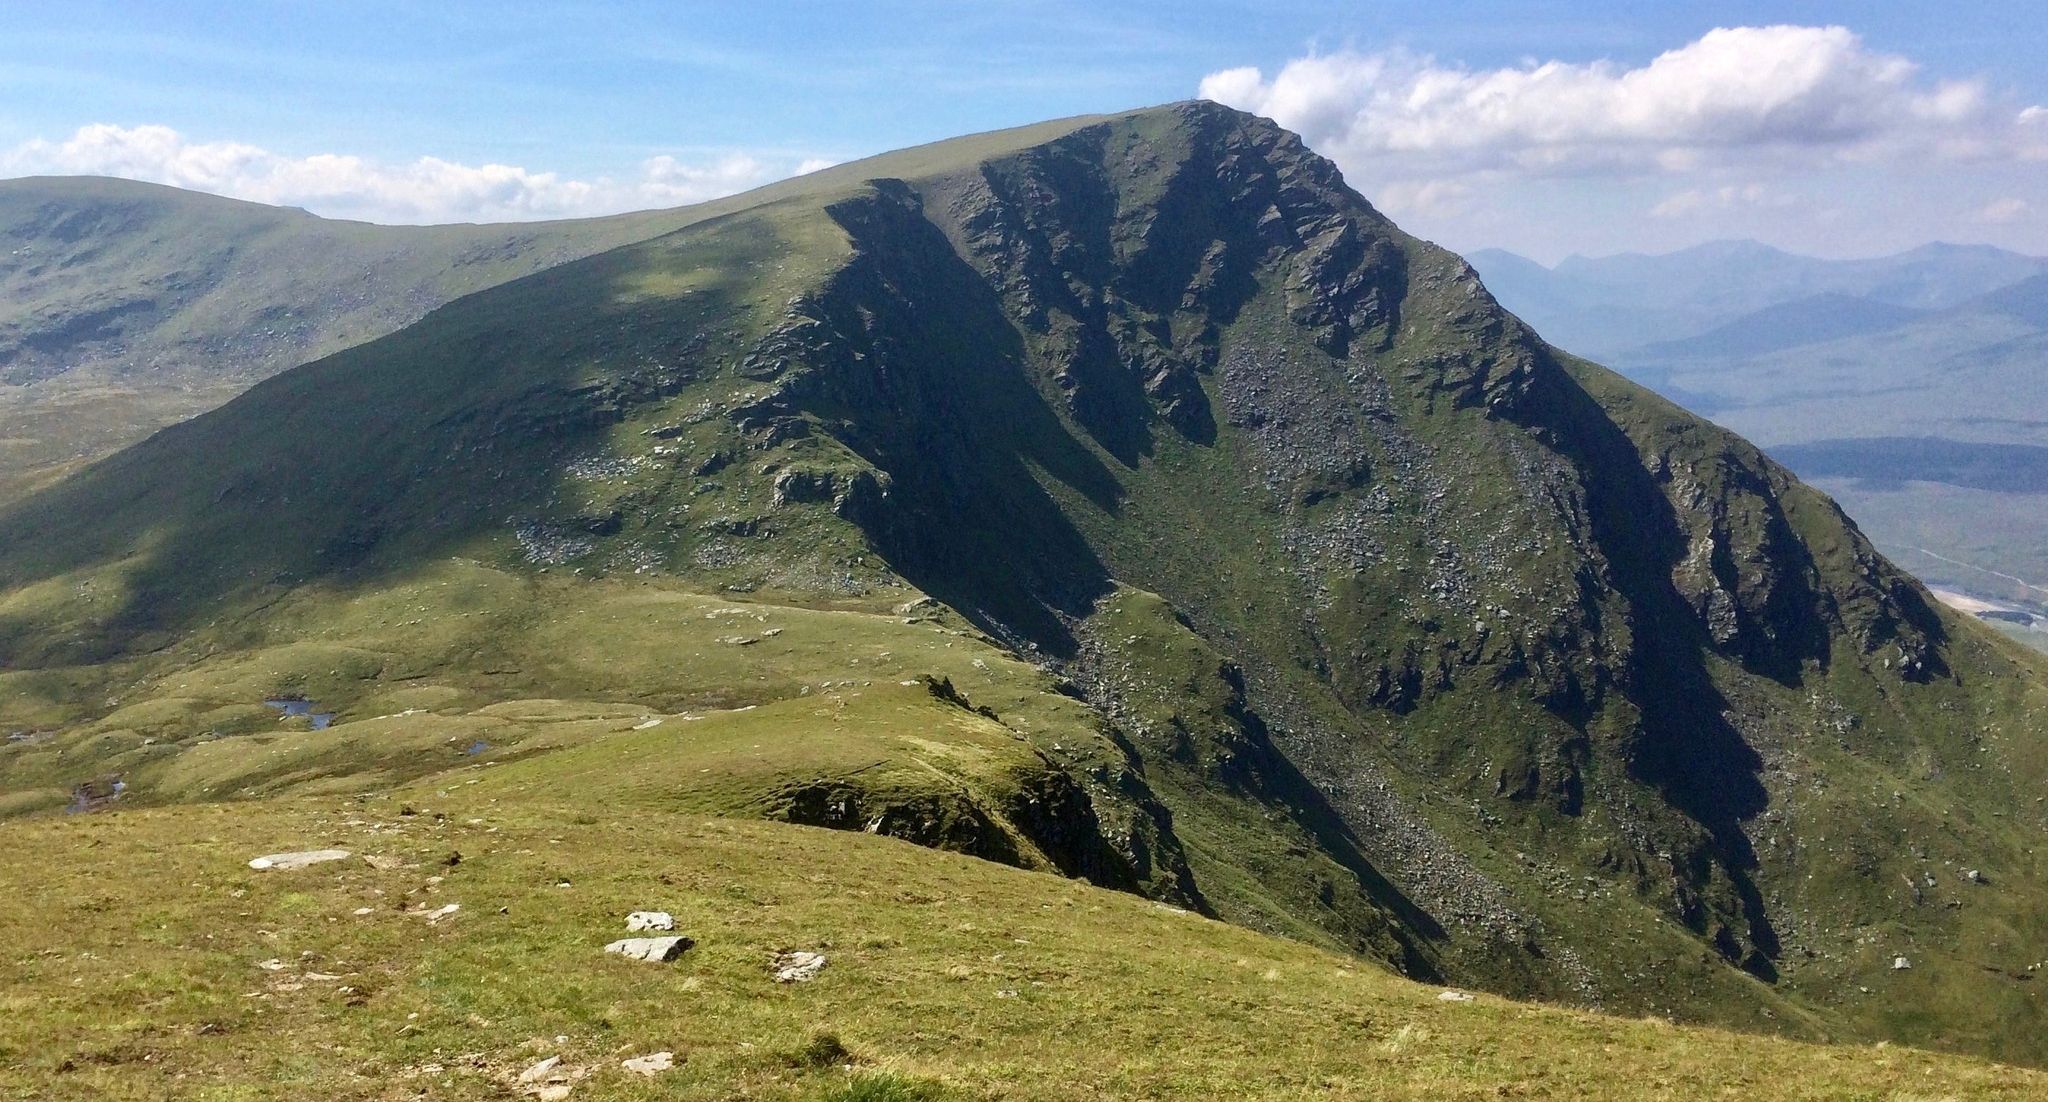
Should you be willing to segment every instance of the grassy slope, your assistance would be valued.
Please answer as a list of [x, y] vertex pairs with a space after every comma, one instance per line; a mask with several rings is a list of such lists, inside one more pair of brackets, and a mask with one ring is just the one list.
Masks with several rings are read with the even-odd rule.
[[[398, 330], [452, 299], [550, 267], [783, 197], [838, 189], [874, 174], [918, 175], [934, 154], [926, 147], [842, 165], [737, 196], [682, 208], [589, 219], [496, 225], [383, 226], [318, 218], [302, 212], [124, 180], [90, 177], [40, 177], [0, 180], [0, 502], [18, 498], [163, 427], [218, 406], [263, 378]], [[1073, 118], [979, 137], [986, 150], [1050, 137], [1090, 120]], [[954, 142], [937, 155], [950, 162], [972, 143]]]
[[[2029, 969], [2048, 953], [2048, 918], [2036, 889], [2048, 873], [2038, 842], [2048, 824], [2048, 743], [2038, 725], [2048, 710], [2048, 664], [1974, 619], [1944, 609], [1945, 657], [1954, 675], [1916, 684], [1889, 683], [1838, 638], [1826, 661], [1789, 684], [1720, 671], [1730, 713], [1742, 716], [1768, 802], [1747, 826], [1764, 874], [1758, 878], [1771, 909], [1785, 921], [1782, 991], [1791, 998], [1827, 1002], [1851, 1026], [2038, 1063], [2038, 1042], [2048, 1009]], [[1823, 572], [1848, 573], [1859, 555], [1833, 501], [1795, 484], [1785, 497], [1788, 519]], [[1672, 405], [1590, 364], [1573, 367], [1630, 435], [1649, 441], [1682, 414]], [[1909, 973], [1890, 969], [1896, 955], [1915, 962]], [[1970, 868], [1986, 874], [1982, 884], [1965, 879]]]
[[[1597, 808], [1582, 820], [1551, 816], [1499, 799], [1493, 780], [1525, 757], [1519, 741], [1554, 720], [1484, 693], [1452, 696], [1392, 723], [1349, 715], [1306, 677], [1294, 682], [1306, 699], [1325, 701], [1312, 722], [1392, 745], [1400, 767], [1385, 776], [1478, 870], [1515, 891], [1515, 904], [1551, 944], [1573, 948], [1603, 1006], [1819, 1036], [1865, 1031], [2029, 1061], [2040, 1059], [2035, 1041], [2045, 1008], [2028, 966], [2048, 956], [2048, 929], [2035, 887], [2048, 876], [2039, 849], [2048, 766], [2029, 719], [2048, 709], [2041, 662], [1997, 645], [1981, 625], [1951, 616], [1956, 664], [1972, 672], [1966, 686], [1874, 688], [1844, 653], [1837, 674], [1785, 687], [1718, 660], [1711, 671], [1765, 762], [1759, 777], [1769, 802], [1747, 829], [1763, 855], [1762, 882], [1785, 944], [1780, 982], [1767, 987], [1724, 968], [1670, 921], [1657, 885], [1614, 867], [1615, 839], [1641, 827]], [[1221, 452], [1168, 444], [1156, 460], [1168, 475], [1134, 498], [1173, 519], [1156, 527], [1180, 538], [1125, 552], [1118, 565], [1145, 562], [1136, 577], [1180, 578], [1189, 603], [1229, 616], [1242, 653], [1285, 647], [1296, 626], [1284, 620], [1289, 563], [1267, 539], [1272, 521], [1220, 491], [1231, 480]], [[1672, 408], [1587, 365], [1578, 369], [1611, 414], [1646, 440], [1667, 439]], [[1111, 605], [1103, 631], [1125, 642], [1118, 655], [1140, 669], [1173, 668], [1150, 650], [1187, 633], [1163, 616], [1134, 626], [1125, 604]], [[1511, 961], [1465, 958], [1457, 968], [1509, 990], [1560, 989], [1570, 976], [1530, 977]], [[1384, 640], [1418, 633], [1416, 613], [1391, 605], [1333, 635]], [[1484, 466], [1443, 473], [1465, 493], [1500, 483]], [[1992, 891], [1963, 882], [1964, 869], [1999, 864]], [[1958, 731], [1952, 716], [1969, 709], [1983, 715], [1983, 735]], [[1412, 577], [1423, 569], [1420, 556], [1390, 573]], [[1892, 972], [1896, 954], [1917, 962], [1910, 973]], [[1177, 495], [1174, 486], [1203, 488], [1198, 496]], [[1906, 888], [1932, 875], [1936, 888]], [[1811, 535], [1832, 542], [1824, 521]]]
[[93, 178], [28, 178], [0, 184], [0, 374], [0, 497], [12, 497], [168, 425], [217, 405], [264, 377], [403, 327], [443, 302], [565, 261], [664, 232], [690, 220], [682, 212], [651, 212], [601, 219], [502, 226], [391, 227], [321, 219], [304, 213], [129, 181]]
[[[733, 357], [844, 258], [845, 235], [818, 210], [856, 177], [449, 306], [427, 324], [264, 385], [237, 402], [5, 516], [11, 582], [0, 610], [21, 667], [6, 673], [9, 727], [53, 730], [0, 752], [17, 807], [51, 806], [73, 785], [117, 769], [133, 781], [132, 799], [376, 789], [459, 761], [481, 740], [506, 757], [566, 747], [507, 767], [505, 799], [524, 802], [557, 783], [617, 792], [623, 807], [771, 814], [792, 784], [872, 772], [888, 783], [923, 776], [919, 794], [966, 792], [998, 810], [1037, 767], [1006, 736], [901, 680], [949, 676], [974, 705], [989, 705], [1038, 754], [1081, 748], [1071, 771], [1118, 784], [1119, 748], [1048, 676], [967, 635], [936, 634], [884, 614], [914, 594], [871, 563], [825, 502], [772, 504], [771, 479], [785, 468], [838, 474], [863, 468], [822, 431], [756, 449], [723, 435], [722, 415], [771, 389], [722, 362], [716, 375], [666, 375], [663, 367], [708, 331], [705, 360]], [[1228, 700], [1212, 673], [1224, 647], [1261, 656], [1300, 694], [1294, 725], [1381, 750], [1402, 769], [1392, 780], [1444, 837], [1565, 944], [1596, 948], [1607, 973], [1594, 978], [1625, 1010], [1697, 1015], [1822, 1034], [1842, 1022], [1726, 968], [1665, 916], [1654, 885], [1610, 869], [1610, 840], [1633, 824], [1600, 818], [1583, 828], [1497, 798], [1493, 782], [1561, 725], [1505, 693], [1448, 695], [1397, 721], [1388, 712], [1350, 709], [1305, 667], [1314, 656], [1300, 644], [1300, 578], [1257, 495], [1236, 492], [1249, 443], [1226, 430], [1218, 448], [1195, 448], [1165, 433], [1126, 477], [1130, 524], [1114, 529], [1108, 509], [1064, 500], [1069, 515], [1123, 566], [1140, 563], [1208, 617], [1206, 639], [1189, 639], [1170, 608], [1106, 608], [1104, 638], [1147, 637], [1141, 672], [1182, 694], [1183, 725], [1205, 729], [1179, 764], [1170, 746], [1148, 748], [1148, 779], [1173, 795], [1197, 877], [1214, 887], [1219, 913], [1323, 943], [1393, 954], [1373, 940], [1386, 932], [1361, 909], [1386, 899], [1373, 891], [1374, 864], [1332, 849], [1316, 807], [1247, 807], [1222, 798], [1200, 759], [1233, 746]], [[2027, 700], [1914, 694], [1909, 708], [1872, 700], [1885, 737], [1902, 753], [1878, 772], [1847, 753], [1785, 771], [1795, 786], [1817, 777], [1854, 777], [1813, 804], [1821, 843], [1838, 823], [1855, 845], [1813, 849], [1814, 901], [1834, 899], [1821, 949], [1851, 957], [1796, 969], [1795, 984], [1838, 1012], [1848, 986], [1891, 985], [1870, 1024], [1934, 1043], [1982, 1046], [1997, 1019], [2024, 1022], [2039, 1001], [2016, 981], [1983, 999], [1982, 963], [2023, 966], [2013, 954], [2042, 943], [2024, 889], [1970, 897], [1972, 943], [1901, 978], [1887, 969], [1896, 933], [1928, 938], [1953, 930], [1883, 894], [1938, 823], [1938, 862], [1980, 862], [2013, 889], [2041, 882], [2018, 815], [1986, 845], [1979, 807], [2025, 809], [2022, 791], [2042, 776], [2025, 747], [2001, 746], [1999, 785], [1940, 781], [1967, 777], [1974, 746], [1931, 744], [1918, 760], [1903, 733], [1946, 708], [1990, 704], [2023, 715]], [[1427, 568], [1426, 529], [1360, 580], [1324, 636], [1435, 648], [1449, 632], [1432, 625], [1414, 581]], [[1481, 531], [1512, 502], [1497, 459], [1452, 445], [1482, 431], [1478, 413], [1444, 417], [1430, 441], [1462, 463], [1435, 472], [1458, 489], [1451, 516]], [[507, 501], [554, 533], [604, 533], [592, 554], [541, 579], [508, 532]], [[781, 634], [744, 647], [721, 640], [756, 629], [707, 617], [727, 600], [701, 594], [719, 584], [756, 587]], [[299, 691], [343, 713], [332, 733], [276, 735], [262, 695]], [[1561, 990], [1560, 979], [1475, 953], [1462, 972], [1509, 990]], [[861, 687], [855, 723], [826, 728], [809, 709], [824, 681], [878, 681]], [[1829, 718], [1782, 691], [1749, 702], [1794, 734]], [[659, 759], [668, 723], [704, 724], [703, 761]], [[940, 154], [906, 154], [904, 175], [1003, 150], [1002, 136]], [[1871, 815], [1870, 796], [1909, 785], [1934, 795], [1897, 815]], [[1230, 340], [1277, 340], [1274, 307], [1250, 310]], [[672, 721], [636, 734], [644, 716], [758, 703], [760, 711]], [[338, 570], [321, 557], [360, 531], [374, 551]], [[1886, 1007], [1945, 1006], [1955, 1014], [1885, 1023]], [[820, 605], [817, 635], [798, 631], [790, 605]], [[639, 569], [688, 575], [693, 591], [668, 582], [632, 581]], [[143, 476], [203, 452], [177, 479]], [[1402, 415], [1433, 407], [1436, 396], [1402, 396]], [[1057, 495], [1046, 449], [1027, 457]], [[788, 741], [753, 755], [755, 729]], [[370, 493], [381, 485], [413, 488], [394, 503]], [[987, 533], [1027, 541], [1040, 535], [992, 524]], [[564, 573], [613, 574], [615, 580], [572, 584]], [[572, 420], [598, 407], [623, 419]], [[723, 469], [702, 473], [699, 461], [725, 455]]]
[[[2048, 944], [2038, 901], [2045, 870], [2035, 848], [2044, 819], [2036, 794], [2048, 785], [2037, 729], [2045, 699], [2038, 662], [1995, 645], [1978, 625], [1947, 622], [1959, 684], [1903, 685], [1846, 645], [1780, 682], [1719, 654], [1701, 660], [1716, 696], [1671, 684], [1646, 694], [1668, 736], [1708, 743], [1723, 723], [1738, 752], [1684, 762], [1679, 774], [1697, 790], [1756, 783], [1737, 846], [1763, 854], [1751, 878], [1784, 946], [1773, 988], [1724, 968], [1670, 921], [1668, 843], [1641, 848], [1646, 809], [1616, 759], [1594, 762], [1586, 789], [1607, 788], [1608, 803], [1571, 818], [1502, 798], [1494, 780], [1520, 774], [1562, 724], [1504, 692], [1452, 692], [1399, 720], [1342, 705], [1307, 669], [1342, 654], [1315, 654], [1301, 637], [1305, 609], [1324, 638], [1381, 652], [1481, 650], [1481, 661], [1459, 679], [1480, 684], [1501, 662], [1423, 593], [1437, 539], [1447, 535], [1469, 555], [1515, 556], [1510, 585], [1490, 595], [1505, 607], [1573, 603], [1574, 545], [1516, 546], [1548, 520], [1517, 512], [1517, 440], [1476, 409], [1462, 413], [1432, 390], [1409, 399], [1395, 382], [1400, 421], [1429, 449], [1434, 492], [1453, 503], [1439, 512], [1417, 501], [1399, 515], [1435, 523], [1397, 527], [1370, 575], [1301, 579], [1302, 540], [1286, 532], [1288, 505], [1240, 488], [1262, 460], [1250, 435], [1226, 423], [1213, 446], [1192, 446], [1161, 430], [1145, 460], [1119, 473], [1128, 495], [1111, 510], [1072, 490], [1061, 501], [1122, 581], [1159, 590], [1221, 650], [1267, 666], [1265, 707], [1292, 690], [1297, 709], [1268, 717], [1298, 729], [1286, 748], [1313, 770], [1317, 750], [1335, 759], [1321, 772], [1342, 782], [1346, 741], [1382, 747], [1398, 768], [1382, 777], [1482, 874], [1503, 885], [1556, 959], [1575, 949], [1583, 970], [1531, 977], [1516, 960], [1476, 959], [1468, 940], [1457, 968], [1508, 990], [1595, 991], [1609, 1006], [1737, 1021], [1786, 1030], [1854, 1028], [2038, 1060], [2043, 1005], [2026, 971]], [[1869, 574], [1855, 535], [1825, 501], [1765, 468], [1755, 452], [1597, 368], [1565, 368], [1650, 466], [1669, 461], [1720, 472], [1709, 493], [1767, 478], [1828, 585]], [[1112, 607], [1101, 632], [1115, 661], [1168, 679], [1172, 701], [1138, 723], [1172, 731], [1202, 709], [1159, 652], [1191, 645], [1167, 615], [1136, 629]], [[1454, 258], [1418, 246], [1409, 276], [1411, 318], [1456, 317], [1465, 304], [1420, 292], [1461, 283]], [[1381, 371], [1431, 379], [1434, 355], [1466, 343], [1457, 328], [1420, 322]], [[1246, 305], [1222, 341], [1272, 352], [1293, 346], [1297, 364], [1317, 359], [1256, 301]], [[1441, 870], [1368, 836], [1365, 853], [1410, 885]], [[1750, 563], [1765, 523], [1756, 500], [1737, 501], [1726, 533]], [[1992, 892], [1963, 884], [1962, 870], [1995, 863], [2005, 868]], [[1277, 408], [1305, 431], [1328, 410]], [[1865, 593], [1840, 608], [1851, 621], [1870, 614]], [[1651, 620], [1646, 629], [1685, 639], [1685, 624]], [[1894, 954], [1921, 962], [1908, 978], [1891, 972]], [[1565, 583], [1532, 596], [1519, 587], [1548, 577]], [[1213, 408], [1228, 408], [1220, 387], [1205, 381]], [[1672, 615], [1654, 605], [1630, 610], [1628, 617]], [[1736, 893], [1728, 881], [1706, 878], [1706, 890]], [[1153, 767], [1155, 785], [1170, 787], [1172, 770]], [[1594, 455], [1581, 468], [1618, 462], [1620, 455]], [[1284, 893], [1288, 874], [1265, 880]]]
[[[1726, 1092], [1791, 1099], [2027, 1098], [2048, 1090], [2041, 1074], [1890, 1048], [1831, 1048], [1478, 998], [1461, 1004], [1347, 958], [1062, 880], [859, 835], [636, 809], [624, 817], [575, 796], [516, 803], [483, 795], [497, 766], [436, 782], [442, 790], [21, 821], [0, 827], [0, 940], [0, 1090], [48, 1099], [197, 1098], [507, 1098], [520, 1070], [549, 1054], [589, 1071], [575, 1098], [1411, 1098], [1688, 1099]], [[672, 966], [629, 963], [600, 953], [631, 909], [666, 908], [698, 945]], [[292, 873], [252, 873], [243, 863], [260, 853], [311, 845], [348, 847], [359, 857]], [[794, 948], [824, 951], [830, 962], [814, 983], [780, 987], [769, 977], [774, 954]], [[676, 1052], [680, 1067], [653, 1081], [623, 1074], [619, 1060], [659, 1049]], [[462, 905], [438, 924], [404, 911]], [[834, 1035], [850, 1055], [836, 1057], [817, 1035]]]
[[[12, 811], [62, 807], [80, 782], [119, 774], [141, 802], [243, 798], [309, 790], [353, 791], [398, 783], [469, 760], [510, 761], [547, 751], [548, 787], [611, 784], [620, 800], [638, 790], [702, 812], [783, 813], [777, 790], [856, 777], [881, 800], [891, 792], [987, 786], [1047, 768], [1033, 746], [1054, 747], [1078, 771], [1116, 759], [1084, 705], [1051, 691], [1050, 678], [936, 609], [908, 617], [872, 602], [809, 608], [695, 592], [656, 582], [523, 578], [470, 561], [449, 561], [396, 583], [353, 594], [318, 587], [293, 593], [276, 610], [283, 620], [200, 633], [171, 649], [116, 665], [6, 674], [10, 699], [50, 731], [0, 748], [0, 776]], [[334, 726], [318, 733], [260, 703], [279, 696], [306, 698], [337, 714]], [[678, 731], [689, 731], [693, 773], [672, 777], [654, 751]], [[96, 719], [78, 715], [81, 701], [97, 697], [116, 705]], [[927, 681], [951, 684], [959, 703], [933, 695]], [[765, 733], [773, 736], [765, 755], [742, 751]], [[962, 704], [990, 708], [1001, 722], [975, 714]]]

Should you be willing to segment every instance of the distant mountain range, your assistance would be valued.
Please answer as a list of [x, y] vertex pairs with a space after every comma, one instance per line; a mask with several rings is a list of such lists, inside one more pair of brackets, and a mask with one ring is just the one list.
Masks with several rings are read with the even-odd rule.
[[[0, 505], [0, 815], [139, 824], [116, 876], [90, 848], [0, 844], [0, 857], [67, 877], [0, 918], [31, 983], [0, 1043], [0, 1097], [20, 1050], [109, 1097], [206, 1094], [204, 1082], [128, 1087], [93, 1053], [120, 1052], [129, 1077], [182, 1070], [262, 1032], [293, 1057], [289, 1081], [351, 1084], [350, 1070], [492, 1044], [510, 1095], [523, 1039], [617, 1017], [601, 1044], [698, 1038], [723, 1005], [791, 1015], [749, 1035], [771, 1039], [841, 1022], [866, 1052], [865, 1022], [941, 1022], [930, 1048], [967, 1051], [950, 1022], [1016, 1022], [1077, 1035], [1039, 1008], [1089, 1005], [1187, 1048], [1184, 1020], [1318, 1023], [1228, 993], [1158, 1003], [1128, 944], [1183, 945], [1197, 913], [1445, 984], [1608, 1011], [1822, 1039], [1889, 1040], [2048, 1065], [2047, 947], [2047, 664], [1934, 601], [1821, 495], [1750, 443], [1543, 339], [1491, 296], [1465, 260], [1400, 230], [1288, 131], [1212, 103], [1185, 103], [968, 137], [849, 164], [643, 222], [380, 232], [260, 209], [214, 234], [199, 199], [161, 226], [118, 222], [88, 183], [39, 201], [5, 288], [48, 288], [47, 307], [16, 324], [21, 389], [149, 379], [179, 349], [348, 310], [361, 320], [310, 329], [300, 352], [216, 364], [242, 394]], [[1072, 973], [1031, 946], [1076, 943], [1078, 888], [1049, 874], [1016, 888], [1030, 926], [915, 871], [874, 874], [817, 841], [747, 845], [758, 818], [883, 836], [1140, 894], [1162, 905]], [[1875, 265], [1858, 284], [1783, 277], [1784, 299], [1884, 291], [1903, 333], [1968, 307], [1982, 337], [2026, 332], [1999, 255], [1960, 252], [1972, 289], [1921, 264]], [[675, 965], [721, 1005], [651, 977], [631, 1000], [595, 967], [625, 913], [665, 905], [702, 947]], [[909, 926], [821, 936], [783, 887], [737, 890], [756, 871], [841, 876], [819, 918], [913, 906], [953, 930], [951, 960]], [[1339, 970], [1266, 971], [1248, 950], [1188, 950], [1185, 975], [1271, 975], [1271, 991], [1323, 991]], [[865, 969], [909, 961], [927, 978], [976, 976], [975, 1011], [905, 998]], [[770, 995], [768, 940], [830, 950], [817, 986]], [[345, 844], [363, 859], [281, 883], [249, 858]], [[1386, 1062], [1398, 1017], [1353, 1010], [1342, 1026], [1363, 1067]], [[1520, 1012], [1415, 988], [1438, 1022], [1483, 1013], [1489, 1054]], [[1747, 288], [1653, 339], [1678, 341], [1778, 303]], [[1018, 1096], [1232, 1095], [1246, 1075], [1181, 1091], [1070, 1083]], [[198, 992], [174, 1030], [131, 1004], [166, 984]], [[861, 1097], [814, 1093], [777, 1057], [744, 1080], [787, 1098]], [[695, 1047], [684, 1090], [725, 1097], [710, 1045]], [[134, 1029], [34, 1043], [94, 1013]], [[276, 953], [274, 1001], [247, 1001], [253, 963]], [[1627, 1055], [1685, 1094], [1661, 1047]], [[901, 844], [903, 870], [961, 867]], [[1292, 1070], [1276, 1090], [1343, 1094]], [[741, 847], [714, 862], [674, 839]], [[1446, 1077], [1418, 1090], [1490, 1097]], [[1523, 1093], [1588, 1096], [1553, 1077]], [[119, 954], [150, 945], [180, 971]]]
[[1934, 244], [1886, 258], [1838, 261], [1796, 256], [1753, 242], [1721, 242], [1662, 256], [1573, 257], [1551, 268], [1510, 253], [1487, 249], [1469, 258], [1498, 297], [1554, 343], [1589, 354], [1748, 437], [1838, 498], [1887, 552], [1939, 587], [2048, 610], [2048, 510], [2048, 261], [1988, 247]]
[[[1930, 244], [1895, 256], [1855, 260], [1830, 260], [1794, 255], [1754, 241], [1713, 242], [1665, 255], [1626, 254], [1597, 258], [1571, 256], [1551, 268], [1502, 250], [1480, 250], [1467, 256], [1496, 296], [1557, 345], [1598, 360], [1625, 360], [1645, 346], [1696, 336], [1790, 304], [1823, 297], [1914, 310], [1942, 310], [2048, 271], [2048, 261], [1981, 245]], [[1787, 315], [1778, 321], [1796, 328], [1802, 323]]]

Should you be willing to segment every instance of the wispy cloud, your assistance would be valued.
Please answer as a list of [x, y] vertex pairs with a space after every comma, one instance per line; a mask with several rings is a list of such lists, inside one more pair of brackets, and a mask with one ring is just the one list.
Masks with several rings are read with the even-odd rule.
[[1990, 224], [1999, 225], [2017, 222], [2033, 213], [2033, 206], [2025, 200], [2015, 197], [2006, 197], [1992, 201], [1976, 211], [1974, 217], [1979, 221]]
[[1269, 78], [1256, 68], [1224, 70], [1202, 80], [1201, 95], [1278, 119], [1318, 146], [1352, 158], [1395, 156], [1432, 161], [1440, 170], [1510, 169], [1529, 173], [1625, 169], [1674, 172], [1735, 151], [1834, 160], [1929, 154], [1954, 158], [2020, 154], [2033, 144], [2018, 129], [2041, 109], [2018, 112], [2000, 102], [1980, 80], [1930, 81], [1909, 58], [1870, 50], [1857, 35], [1843, 27], [1766, 26], [1717, 29], [1636, 69], [1599, 61], [1579, 65], [1557, 61], [1491, 70], [1471, 70], [1415, 55], [1339, 53], [1298, 58]]
[[1964, 180], [2030, 176], [2048, 156], [2048, 108], [2020, 102], [1982, 79], [1938, 79], [1906, 56], [1875, 49], [1846, 27], [1771, 26], [1718, 28], [1642, 63], [1541, 61], [1484, 70], [1402, 51], [1310, 53], [1271, 71], [1243, 67], [1213, 72], [1200, 82], [1201, 96], [1274, 118], [1338, 163], [1354, 186], [1396, 214], [1411, 213], [1430, 231], [1500, 241], [1505, 210], [1520, 200], [1573, 209], [1575, 217], [1633, 217], [1650, 238], [1693, 232], [1747, 233], [1775, 218], [1782, 227], [1833, 181], [1847, 180], [1866, 193], [1906, 203], [1930, 235], [1961, 224], [2013, 223], [2024, 211], [1999, 204], [1967, 217], [1985, 198], [1960, 199], [1955, 188], [1918, 183], [1909, 202], [1895, 178], [1940, 167]]
[[662, 154], [643, 161], [631, 177], [578, 179], [506, 164], [465, 164], [429, 156], [396, 165], [338, 152], [293, 157], [253, 145], [229, 141], [195, 142], [170, 127], [92, 124], [61, 140], [34, 139], [0, 154], [0, 175], [107, 175], [147, 181], [267, 203], [301, 207], [326, 216], [398, 223], [521, 220], [594, 215], [699, 202], [826, 166], [832, 162], [733, 153], [693, 162]]
[[1784, 207], [1794, 205], [1795, 200], [1759, 184], [1730, 184], [1712, 188], [1690, 188], [1673, 194], [1651, 207], [1649, 213], [1657, 218], [1683, 218], [1707, 212], [1724, 211], [1747, 207]]

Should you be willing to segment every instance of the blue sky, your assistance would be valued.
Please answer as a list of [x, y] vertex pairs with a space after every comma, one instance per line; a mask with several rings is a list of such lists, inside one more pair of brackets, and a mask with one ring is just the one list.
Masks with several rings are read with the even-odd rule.
[[[99, 170], [306, 206], [324, 214], [398, 221], [549, 216], [698, 199], [811, 166], [965, 132], [1190, 97], [1204, 90], [1293, 125], [1405, 225], [1464, 249], [1500, 244], [1549, 259], [1574, 251], [1659, 250], [1716, 237], [1755, 236], [1802, 251], [1867, 255], [1943, 237], [2048, 252], [2046, 124], [2025, 109], [2048, 101], [2048, 32], [2035, 5], [1996, 0], [1939, 11], [1927, 4], [1331, 3], [1186, 0], [1176, 3], [956, 2], [686, 4], [628, 3], [23, 3], [0, 1], [0, 175]], [[1745, 98], [1698, 110], [1701, 91], [1758, 81]], [[1715, 28], [1776, 28], [1811, 33], [1713, 40]], [[1425, 89], [1449, 98], [1387, 118]], [[1785, 90], [1767, 81], [1779, 69], [1806, 83]]]

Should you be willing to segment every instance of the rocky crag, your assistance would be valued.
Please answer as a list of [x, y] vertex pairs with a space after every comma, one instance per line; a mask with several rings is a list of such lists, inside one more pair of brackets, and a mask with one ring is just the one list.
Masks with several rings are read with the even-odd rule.
[[[452, 557], [529, 586], [678, 586], [794, 608], [868, 610], [1012, 660], [1030, 690], [930, 681], [917, 706], [1028, 750], [1002, 776], [913, 796], [865, 781], [787, 788], [764, 805], [780, 818], [876, 831], [1060, 871], [1503, 992], [1828, 1036], [1895, 1037], [2039, 1061], [2042, 1009], [2028, 966], [2048, 956], [2039, 672], [1999, 640], [1942, 612], [1831, 503], [1740, 440], [1545, 342], [1496, 303], [1460, 258], [1398, 230], [1285, 130], [1211, 104], [1193, 103], [947, 143], [845, 167], [675, 232], [455, 301], [404, 331], [282, 375], [0, 514], [0, 654], [40, 702], [6, 718], [24, 729], [132, 734], [104, 708], [54, 704], [118, 682], [145, 697], [237, 648], [318, 638], [342, 593], [383, 592]], [[398, 673], [388, 656], [376, 672], [321, 687], [342, 709]], [[494, 642], [437, 658], [443, 672], [495, 670]], [[528, 695], [568, 696], [564, 678], [523, 669]]]

